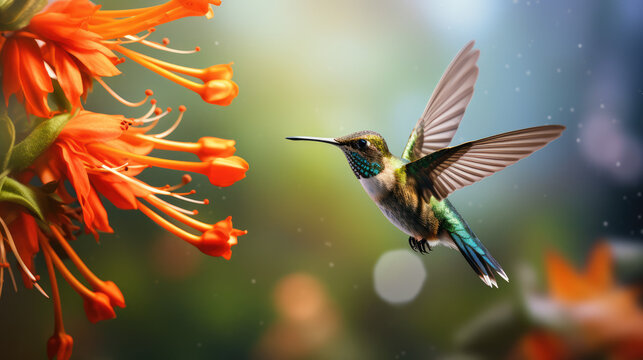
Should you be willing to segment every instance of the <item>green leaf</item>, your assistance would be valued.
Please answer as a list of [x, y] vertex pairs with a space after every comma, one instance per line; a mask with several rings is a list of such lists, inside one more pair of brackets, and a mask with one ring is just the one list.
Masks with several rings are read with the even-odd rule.
[[35, 15], [47, 5], [47, 0], [0, 0], [0, 31], [14, 31], [26, 27], [29, 23], [32, 17]]
[[9, 177], [4, 177], [4, 184], [0, 192], [0, 202], [6, 201], [21, 205], [28, 209], [40, 219], [44, 221], [44, 215], [43, 217], [44, 210], [47, 204], [47, 196], [43, 193], [40, 192]]
[[13, 171], [21, 170], [32, 164], [55, 140], [65, 125], [74, 114], [64, 113], [53, 117], [40, 123], [24, 140], [14, 146], [9, 162], [9, 168]]
[[7, 167], [12, 151], [15, 139], [15, 129], [12, 120], [6, 115], [6, 111], [3, 111], [0, 115], [0, 172], [4, 171]]

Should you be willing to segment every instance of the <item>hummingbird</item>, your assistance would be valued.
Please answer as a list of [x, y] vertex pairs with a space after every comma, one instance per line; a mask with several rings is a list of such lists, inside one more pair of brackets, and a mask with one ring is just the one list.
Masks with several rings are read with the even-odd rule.
[[414, 251], [425, 254], [437, 245], [443, 245], [459, 251], [483, 282], [490, 287], [498, 287], [496, 274], [508, 282], [509, 277], [447, 198], [453, 192], [483, 179], [526, 157], [560, 136], [565, 127], [560, 125], [539, 126], [504, 133], [448, 147], [463, 117], [465, 111], [472, 97], [479, 70], [477, 64], [480, 53], [470, 41], [453, 59], [435, 88], [421, 116], [412, 131], [401, 158], [392, 155], [383, 136], [373, 131], [362, 131], [336, 138], [302, 137], [286, 137], [290, 140], [314, 141], [330, 144], [342, 150], [352, 170], [364, 189], [389, 221], [408, 236], [409, 245]]

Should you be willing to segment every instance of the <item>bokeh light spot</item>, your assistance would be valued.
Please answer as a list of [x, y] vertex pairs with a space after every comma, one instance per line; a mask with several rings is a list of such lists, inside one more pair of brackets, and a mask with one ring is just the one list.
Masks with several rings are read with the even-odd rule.
[[426, 279], [426, 270], [419, 256], [407, 250], [394, 250], [383, 254], [378, 260], [374, 269], [374, 285], [377, 295], [385, 301], [392, 304], [403, 304], [412, 301], [419, 293]]

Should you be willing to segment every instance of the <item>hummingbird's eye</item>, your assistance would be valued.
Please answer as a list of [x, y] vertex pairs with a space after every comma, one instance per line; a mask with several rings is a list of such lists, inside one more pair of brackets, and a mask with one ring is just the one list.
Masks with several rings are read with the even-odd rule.
[[364, 139], [359, 139], [357, 142], [357, 147], [360, 149], [365, 149], [368, 145], [368, 141]]

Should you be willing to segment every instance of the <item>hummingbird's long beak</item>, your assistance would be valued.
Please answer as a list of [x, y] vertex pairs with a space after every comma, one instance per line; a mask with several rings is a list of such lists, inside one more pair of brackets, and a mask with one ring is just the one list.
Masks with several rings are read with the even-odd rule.
[[338, 146], [341, 145], [335, 139], [331, 138], [310, 137], [288, 137], [285, 139], [297, 141], [301, 140], [308, 141], [314, 141], [326, 143]]

